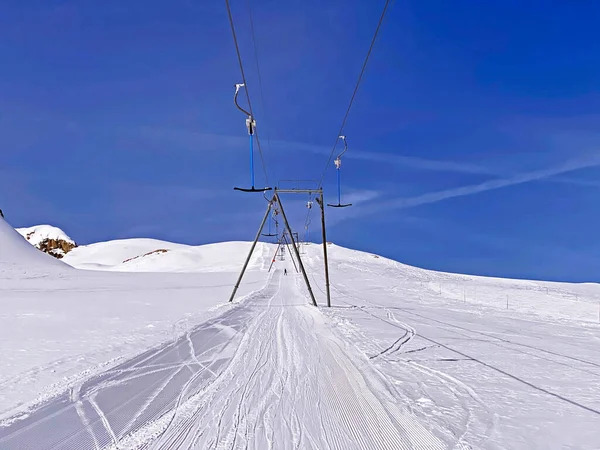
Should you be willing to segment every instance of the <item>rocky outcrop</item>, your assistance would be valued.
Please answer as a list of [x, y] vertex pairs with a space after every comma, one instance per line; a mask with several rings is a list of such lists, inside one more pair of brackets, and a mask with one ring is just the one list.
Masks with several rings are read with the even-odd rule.
[[44, 239], [35, 246], [42, 251], [51, 255], [59, 259], [63, 258], [68, 252], [77, 247], [77, 245], [75, 242], [71, 242], [60, 239]]
[[60, 229], [49, 225], [39, 225], [28, 228], [18, 228], [17, 231], [32, 245], [42, 251], [58, 259], [62, 259], [65, 255], [78, 246], [76, 242], [73, 240]]
[[159, 254], [166, 253], [170, 250], [164, 249], [158, 249], [153, 251], [145, 253], [145, 254], [126, 259], [122, 262], [125, 263], [141, 258], [155, 254]]

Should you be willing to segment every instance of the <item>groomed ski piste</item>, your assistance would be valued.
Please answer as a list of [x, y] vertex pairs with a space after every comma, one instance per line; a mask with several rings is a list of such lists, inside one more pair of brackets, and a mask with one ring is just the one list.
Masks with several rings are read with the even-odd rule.
[[288, 254], [267, 272], [275, 246], [259, 243], [233, 305], [227, 301], [250, 243], [232, 242], [193, 247], [149, 239], [113, 241], [75, 248], [61, 262], [36, 250], [0, 218], [0, 418], [0, 449], [433, 449], [442, 448], [505, 449], [598, 449], [600, 440], [600, 287], [595, 284], [573, 284], [499, 279], [442, 273], [411, 267], [374, 255], [329, 244], [333, 308], [325, 308], [322, 245], [305, 245], [303, 259], [320, 307], [312, 307], [301, 275], [297, 274]]

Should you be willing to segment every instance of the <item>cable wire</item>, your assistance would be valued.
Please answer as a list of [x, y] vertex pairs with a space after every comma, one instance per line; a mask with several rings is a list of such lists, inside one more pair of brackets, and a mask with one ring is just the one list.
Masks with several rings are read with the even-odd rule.
[[[245, 86], [245, 91], [248, 104], [252, 118], [255, 118], [253, 111], [249, 93], [248, 86], [246, 79], [241, 55], [239, 47], [232, 14], [231, 8], [229, 2], [229, 0], [225, 0], [225, 2], [228, 14], [231, 29], [234, 42], [242, 79]], [[265, 178], [267, 185], [269, 184], [265, 161], [260, 142], [257, 129], [255, 132], [257, 144]]]
[[348, 117], [361, 82], [378, 35], [390, 2], [390, 0], [386, 0], [385, 4], [369, 48], [352, 95], [341, 125], [338, 134], [337, 134], [335, 143], [332, 149], [318, 185], [322, 185], [326, 172], [332, 160], [338, 141], [338, 136], [342, 135]]
[[[308, 208], [306, 209], [308, 209], [304, 225], [305, 232], [304, 237], [304, 241], [306, 242], [307, 241], [308, 233], [308, 229], [311, 222], [310, 216], [312, 211], [312, 206]], [[308, 204], [312, 204], [312, 194], [309, 194], [309, 197], [307, 205], [308, 207]]]
[[309, 208], [307, 214], [305, 221], [304, 227], [305, 229], [304, 241], [307, 242], [308, 234], [308, 229], [311, 222], [310, 217], [312, 209], [313, 208]]
[[[266, 104], [265, 100], [261, 73], [259, 61], [258, 52], [255, 34], [253, 15], [252, 16], [251, 0], [248, 0], [248, 8], [250, 27], [252, 40], [253, 44], [255, 61], [258, 78], [259, 89], [261, 102], [263, 113], [265, 117], [265, 121], [267, 121]], [[268, 130], [268, 122], [267, 124], [267, 131], [265, 131], [266, 136], [267, 140], [267, 148], [270, 154], [271, 150], [271, 145], [270, 136]], [[257, 137], [257, 143], [258, 141], [258, 135]]]

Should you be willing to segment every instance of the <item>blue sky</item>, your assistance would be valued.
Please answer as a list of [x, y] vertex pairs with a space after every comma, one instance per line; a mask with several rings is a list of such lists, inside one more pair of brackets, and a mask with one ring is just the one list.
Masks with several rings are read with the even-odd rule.
[[[375, 252], [412, 265], [442, 270], [500, 276], [577, 281], [599, 281], [600, 265], [599, 221], [600, 157], [597, 144], [600, 126], [600, 62], [598, 55], [600, 5], [595, 2], [558, 2], [398, 0], [390, 8], [345, 130], [349, 146], [342, 170], [344, 196], [354, 207], [327, 211], [329, 239], [344, 246]], [[14, 227], [48, 222], [61, 227], [81, 243], [118, 238], [146, 236], [194, 244], [252, 238], [265, 206], [261, 196], [233, 192], [233, 185], [248, 185], [247, 137], [243, 117], [232, 103], [233, 85], [241, 81], [224, 2], [189, 1], [38, 1], [1, 3], [0, 14], [0, 207]], [[248, 0], [231, 1], [271, 185], [282, 179], [316, 179], [322, 174], [384, 1], [337, 0], [292, 2], [251, 0], [264, 94], [262, 103], [249, 25]], [[306, 199], [290, 197], [285, 205], [295, 228], [303, 229]], [[335, 201], [335, 170], [329, 167], [324, 184], [328, 201]], [[310, 237], [317, 240], [317, 223], [313, 220]], [[259, 184], [266, 183], [257, 165]]]

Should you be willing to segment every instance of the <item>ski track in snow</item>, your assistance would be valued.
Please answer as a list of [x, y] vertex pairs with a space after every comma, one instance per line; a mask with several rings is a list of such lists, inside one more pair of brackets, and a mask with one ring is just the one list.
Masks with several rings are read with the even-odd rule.
[[[410, 277], [406, 281], [407, 286], [402, 286], [407, 274], [401, 270], [374, 271], [371, 279], [359, 277], [360, 272], [371, 273], [361, 260], [354, 268], [345, 267], [343, 284], [332, 284], [333, 303], [339, 306], [327, 312], [328, 316], [340, 325], [340, 329], [392, 382], [391, 389], [399, 400], [411, 405], [416, 415], [424, 419], [434, 433], [453, 448], [596, 448], [591, 442], [598, 442], [597, 426], [600, 409], [594, 389], [600, 378], [599, 363], [595, 361], [598, 351], [592, 344], [594, 334], [565, 321], [555, 324], [537, 319], [490, 316], [486, 318], [470, 311], [453, 311], [448, 299], [437, 299], [429, 306], [427, 297], [431, 295]], [[314, 285], [323, 292], [323, 276], [313, 276]], [[321, 261], [318, 256], [310, 261], [313, 274]], [[566, 422], [579, 431], [561, 430]], [[541, 419], [549, 422], [543, 433]], [[553, 339], [553, 329], [561, 330]], [[396, 286], [391, 287], [390, 282], [395, 279]]]
[[[278, 269], [265, 287], [223, 314], [193, 329], [175, 342], [147, 352], [74, 388], [70, 394], [51, 401], [21, 420], [0, 429], [0, 449], [19, 450], [32, 443], [38, 448], [174, 449], [189, 448], [222, 450], [227, 449], [380, 449], [445, 448], [445, 444], [423, 426], [410, 411], [381, 392], [370, 378], [378, 374], [368, 371], [368, 361], [348, 352], [346, 343], [333, 332], [324, 316], [311, 305], [297, 283], [298, 275], [282, 276]], [[390, 347], [387, 353], [395, 353], [415, 333], [406, 325], [406, 339]]]
[[[582, 404], [556, 393], [547, 390], [504, 370], [476, 358], [426, 336], [420, 335], [419, 337], [457, 354], [467, 359], [478, 363], [528, 386], [535, 389], [581, 408], [600, 415], [600, 411]], [[550, 359], [537, 354], [520, 351], [511, 348], [511, 351], [524, 354], [558, 364], [566, 366], [575, 370], [589, 373], [595, 376], [599, 376], [600, 374], [595, 372], [572, 366], [563, 362]], [[553, 354], [565, 358], [574, 359], [567, 355], [563, 355], [547, 351], [548, 350], [538, 349], [540, 351]], [[596, 366], [597, 364], [584, 360], [578, 359], [578, 361]], [[373, 313], [364, 311], [378, 319], [385, 321], [385, 320]], [[468, 338], [471, 336], [452, 330], [449, 330], [454, 333], [462, 335]], [[497, 342], [491, 342], [492, 345], [499, 346]], [[461, 328], [454, 325], [450, 325], [455, 328]], [[386, 353], [385, 349], [382, 354]], [[390, 313], [388, 312], [388, 318]], [[495, 338], [501, 340], [501, 338]]]
[[[19, 246], [43, 269], [22, 274], [10, 265], [4, 277], [13, 284], [0, 289], [13, 296], [15, 310], [3, 315], [6, 341], [23, 352], [8, 356], [7, 367], [21, 365], [28, 370], [7, 372], [0, 385], [6, 395], [15, 383], [22, 389], [10, 399], [31, 394], [24, 388], [78, 358], [105, 354], [105, 344], [113, 345], [131, 334], [129, 319], [154, 312], [154, 320], [136, 320], [138, 328], [150, 322], [148, 337], [160, 322], [169, 341], [127, 360], [123, 355], [102, 366], [80, 372], [48, 389], [35, 403], [8, 410], [0, 424], [0, 450], [29, 449], [215, 449], [374, 449], [445, 448], [464, 449], [597, 448], [600, 413], [600, 355], [596, 305], [600, 305], [600, 288], [592, 286], [478, 278], [427, 271], [331, 245], [330, 255], [334, 309], [310, 307], [302, 277], [292, 271], [288, 258], [266, 282], [264, 275], [272, 252], [265, 246], [255, 262], [263, 270], [243, 286], [259, 283], [264, 287], [233, 304], [221, 304], [211, 315], [204, 308], [227, 293], [212, 277], [199, 285], [188, 276], [166, 277], [160, 283], [146, 285], [156, 276], [105, 278], [91, 272], [88, 280], [74, 284], [68, 278], [80, 279], [84, 272], [61, 278], [65, 268], [18, 239], [11, 258]], [[36, 310], [58, 302], [75, 327], [70, 336], [57, 329], [32, 341], [21, 332]], [[167, 296], [191, 288], [207, 299], [195, 314], [191, 296], [185, 296], [185, 319], [178, 313], [163, 317]], [[122, 337], [107, 334], [115, 315], [104, 303], [113, 292], [120, 292], [124, 301], [142, 306], [120, 312]], [[324, 295], [320, 247], [307, 245], [305, 263], [317, 289]], [[219, 245], [204, 249], [185, 264], [199, 271], [198, 260], [229, 267]], [[174, 250], [146, 260], [135, 270], [169, 266], [178, 252]], [[64, 306], [84, 299], [89, 308], [76, 314]], [[82, 338], [82, 346], [65, 346], [56, 337]], [[45, 283], [22, 284], [37, 279], [54, 279], [52, 296]], [[27, 351], [43, 356], [32, 370]], [[243, 256], [238, 243], [230, 246], [237, 259]], [[136, 242], [136, 251], [158, 242]], [[113, 263], [119, 265], [123, 255], [112, 255]], [[34, 324], [53, 316], [48, 310]], [[102, 305], [110, 314], [89, 306]], [[121, 249], [123, 242], [108, 245]], [[280, 274], [287, 265], [289, 276]], [[86, 334], [91, 327], [96, 336]], [[59, 373], [48, 378], [59, 380]]]
[[392, 404], [384, 404], [366, 385], [357, 365], [345, 352], [339, 342], [325, 325], [319, 312], [307, 305], [307, 301], [290, 282], [293, 278], [277, 277], [273, 283], [278, 283], [276, 291], [266, 304], [256, 305], [256, 314], [229, 366], [207, 391], [190, 400], [189, 416], [184, 414], [164, 431], [159, 439], [143, 447], [151, 449], [199, 448], [222, 449], [236, 448], [369, 449], [374, 448], [391, 449], [415, 448], [424, 442], [432, 448], [444, 448], [443, 444], [421, 426], [412, 415]]

